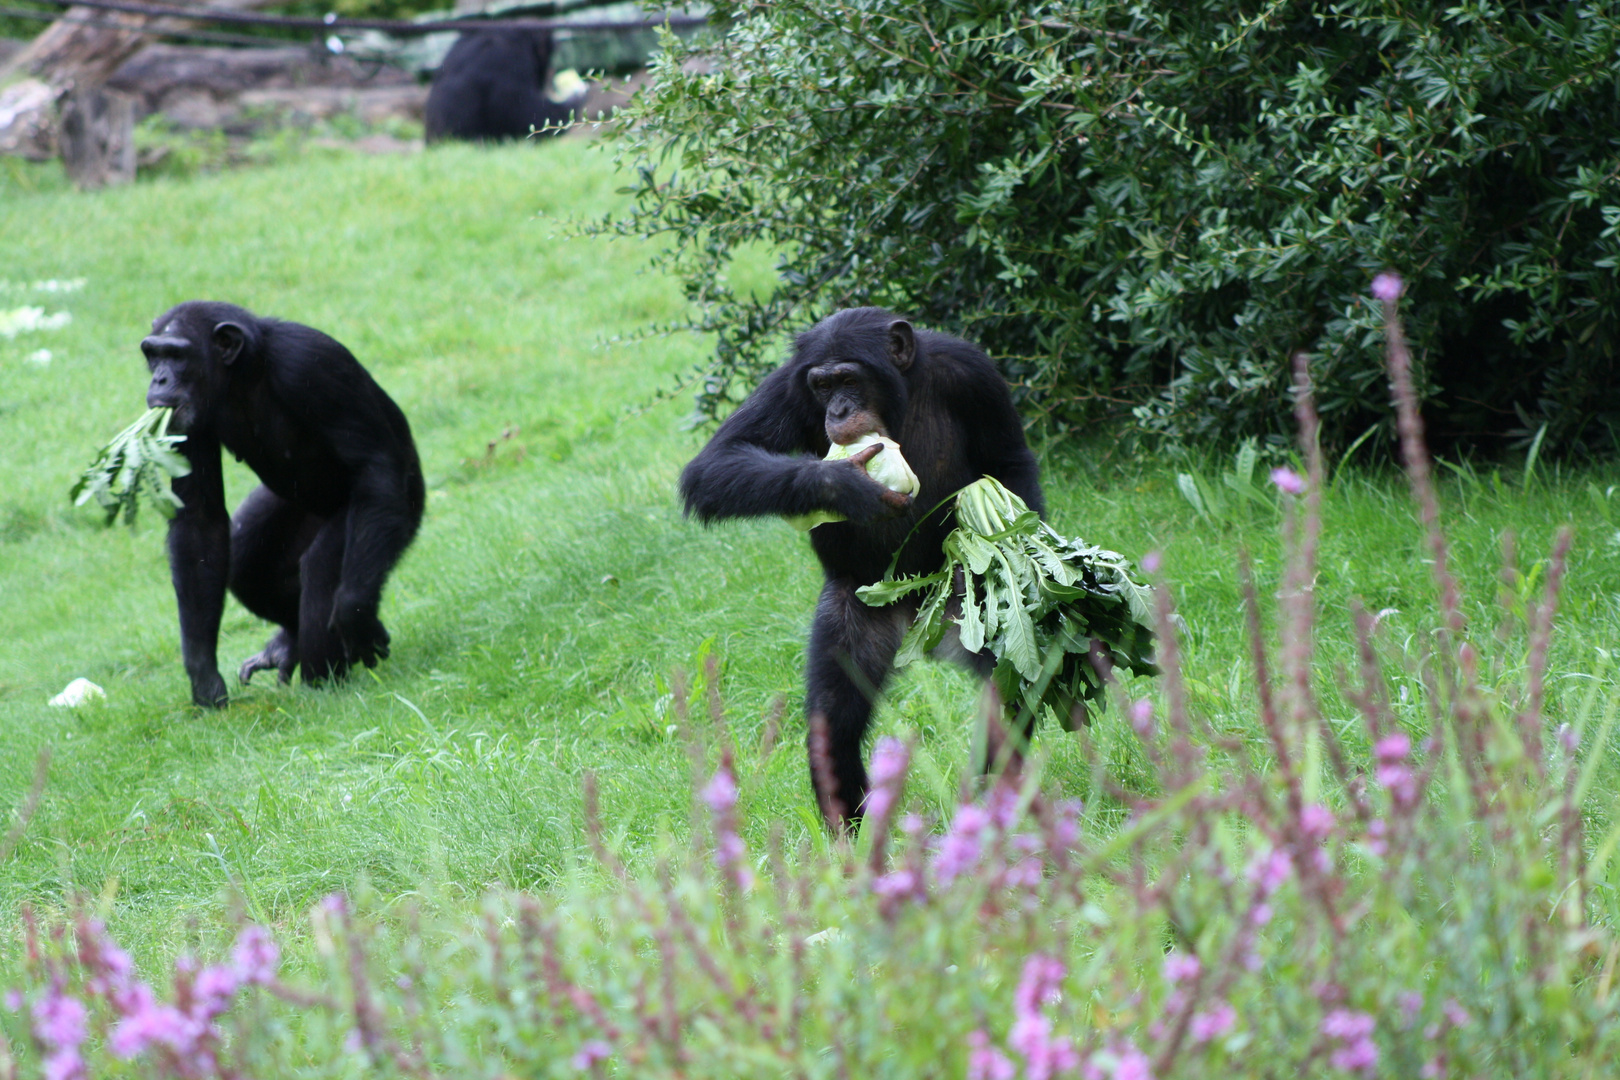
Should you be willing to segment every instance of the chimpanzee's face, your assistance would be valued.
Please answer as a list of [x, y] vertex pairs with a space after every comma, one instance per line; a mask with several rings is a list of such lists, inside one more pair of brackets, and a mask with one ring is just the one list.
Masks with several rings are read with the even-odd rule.
[[245, 329], [236, 322], [213, 320], [184, 310], [184, 304], [178, 315], [161, 316], [154, 324], [152, 333], [140, 343], [152, 376], [147, 395], [148, 407], [174, 409], [169, 430], [186, 433], [200, 421], [209, 422], [225, 389], [231, 367], [243, 353], [247, 342]]
[[874, 433], [887, 436], [888, 432], [882, 418], [884, 402], [878, 382], [864, 363], [846, 360], [816, 365], [806, 371], [808, 390], [823, 410], [826, 435], [832, 443], [849, 444], [866, 435]]
[[204, 380], [208, 341], [194, 342], [185, 325], [177, 319], [159, 327], [154, 325], [154, 332], [140, 343], [152, 376], [147, 395], [148, 407], [174, 409], [170, 430], [186, 432], [195, 421], [198, 409], [196, 398], [200, 385]]

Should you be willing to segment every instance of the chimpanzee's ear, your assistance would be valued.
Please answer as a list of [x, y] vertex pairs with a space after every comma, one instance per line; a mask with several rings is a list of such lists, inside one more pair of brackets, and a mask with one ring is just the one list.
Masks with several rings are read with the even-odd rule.
[[217, 324], [213, 331], [213, 340], [222, 363], [229, 365], [235, 362], [243, 351], [247, 341], [246, 329], [237, 323], [228, 321]]
[[908, 370], [914, 360], [916, 348], [914, 332], [910, 323], [903, 319], [897, 319], [888, 326], [889, 342], [889, 356], [895, 367], [902, 372]]

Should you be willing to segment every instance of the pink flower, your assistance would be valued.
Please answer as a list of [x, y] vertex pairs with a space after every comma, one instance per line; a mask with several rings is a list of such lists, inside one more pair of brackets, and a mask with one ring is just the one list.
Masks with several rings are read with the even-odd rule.
[[268, 984], [274, 980], [279, 960], [279, 949], [266, 928], [250, 924], [241, 931], [233, 949], [233, 964], [236, 975], [244, 983]]
[[1302, 495], [1306, 489], [1306, 481], [1290, 468], [1286, 467], [1279, 467], [1272, 470], [1270, 477], [1271, 482], [1282, 491], [1290, 495], [1297, 496]]
[[970, 1049], [967, 1076], [967, 1080], [1014, 1080], [1016, 1073], [1014, 1063], [992, 1045], [989, 1035], [981, 1028], [969, 1034]]
[[903, 742], [895, 738], [886, 736], [878, 740], [873, 752], [870, 773], [871, 782], [874, 786], [890, 784], [898, 780], [903, 776], [909, 762], [909, 750]]
[[1321, 1033], [1338, 1044], [1329, 1053], [1329, 1064], [1338, 1069], [1349, 1072], [1371, 1072], [1376, 1066], [1379, 1056], [1377, 1045], [1372, 1039], [1376, 1022], [1371, 1015], [1338, 1007], [1323, 1018], [1320, 1027]]
[[82, 1057], [76, 1049], [64, 1049], [48, 1052], [43, 1062], [43, 1080], [84, 1080], [86, 1074]]
[[1251, 863], [1247, 872], [1250, 879], [1256, 883], [1262, 897], [1269, 897], [1287, 881], [1293, 870], [1292, 863], [1287, 853], [1280, 849], [1273, 849]]
[[218, 966], [208, 966], [198, 973], [192, 986], [192, 1002], [189, 1011], [192, 1016], [209, 1021], [228, 1009], [241, 981], [234, 970]]
[[1415, 991], [1408, 991], [1401, 994], [1397, 999], [1397, 1003], [1402, 1013], [1403, 1028], [1410, 1028], [1420, 1016], [1424, 1003], [1423, 995]]
[[1132, 704], [1129, 711], [1130, 719], [1133, 729], [1139, 737], [1146, 738], [1150, 736], [1153, 730], [1153, 706], [1151, 701], [1147, 699], [1140, 699]]
[[863, 804], [863, 810], [867, 816], [879, 820], [886, 819], [900, 794], [905, 773], [909, 763], [909, 748], [900, 740], [887, 736], [879, 740], [874, 750], [870, 772], [870, 787]]
[[1041, 954], [1035, 954], [1026, 959], [1019, 986], [1015, 992], [1015, 1009], [1022, 1014], [1036, 1013], [1042, 1005], [1054, 1004], [1058, 1001], [1061, 984], [1067, 970], [1059, 959]]
[[1335, 817], [1324, 805], [1312, 803], [1305, 806], [1301, 813], [1300, 827], [1302, 833], [1307, 840], [1321, 841], [1331, 834], [1335, 824]]
[[153, 1045], [163, 1046], [184, 1058], [190, 1057], [205, 1033], [206, 1025], [187, 1016], [173, 1006], [153, 1004], [139, 1012], [125, 1017], [114, 1029], [109, 1040], [109, 1047], [115, 1056], [131, 1059]]
[[59, 987], [54, 986], [33, 1007], [32, 1012], [34, 1020], [33, 1029], [36, 1036], [49, 1047], [75, 1049], [84, 1041], [87, 1031], [87, 1013], [82, 1003], [75, 998], [62, 993]]
[[1374, 747], [1374, 756], [1380, 763], [1404, 760], [1409, 755], [1411, 748], [1411, 742], [1409, 736], [1403, 731], [1396, 731], [1379, 740]]
[[1335, 1068], [1348, 1072], [1372, 1072], [1376, 1067], [1380, 1055], [1376, 1044], [1369, 1039], [1362, 1039], [1342, 1046], [1332, 1052], [1329, 1057], [1329, 1064]]
[[1417, 800], [1417, 779], [1406, 762], [1411, 750], [1410, 738], [1402, 731], [1396, 731], [1379, 740], [1374, 746], [1375, 768], [1375, 780], [1386, 789], [1397, 806], [1409, 806]]
[[936, 875], [942, 884], [948, 883], [977, 864], [981, 855], [983, 835], [991, 824], [990, 816], [983, 808], [973, 804], [965, 804], [959, 807], [945, 836], [940, 840], [933, 863]]
[[1400, 275], [1391, 271], [1385, 271], [1375, 276], [1372, 282], [1371, 291], [1376, 298], [1385, 303], [1394, 303], [1399, 299], [1404, 290], [1404, 284]]
[[1447, 998], [1442, 1007], [1443, 1014], [1451, 1026], [1458, 1028], [1468, 1027], [1473, 1022], [1470, 1015], [1455, 999]]
[[732, 809], [737, 803], [739, 791], [736, 783], [729, 769], [722, 766], [714, 775], [701, 792], [701, 797], [713, 812], [719, 813]]
[[107, 936], [103, 924], [97, 920], [85, 919], [80, 922], [79, 946], [80, 964], [90, 973], [85, 986], [91, 993], [116, 999], [128, 988], [134, 967], [130, 956]]
[[1162, 564], [1162, 557], [1160, 553], [1156, 551], [1152, 551], [1143, 556], [1141, 560], [1141, 567], [1145, 573], [1152, 575], [1157, 573], [1160, 569]]
[[1042, 1006], [1056, 1003], [1066, 970], [1061, 961], [1051, 956], [1036, 953], [1026, 960], [1014, 1000], [1016, 1018], [1007, 1043], [1026, 1060], [1026, 1076], [1031, 1080], [1046, 1080], [1060, 1073], [1071, 1071], [1079, 1065], [1079, 1057], [1070, 1039], [1052, 1035], [1052, 1022], [1042, 1011]]
[[1196, 980], [1201, 973], [1203, 967], [1197, 955], [1173, 951], [1167, 954], [1163, 962], [1163, 974], [1166, 980], [1173, 985]]
[[1113, 1080], [1153, 1080], [1149, 1058], [1132, 1044], [1128, 1045], [1119, 1055], [1113, 1071]]
[[1008, 1044], [1025, 1059], [1027, 1080], [1047, 1080], [1061, 1073], [1071, 1071], [1079, 1065], [1079, 1056], [1069, 1038], [1052, 1036], [1050, 1019], [1043, 1014], [1031, 1014], [1018, 1017], [1008, 1035]]
[[576, 1070], [583, 1071], [594, 1069], [596, 1064], [609, 1058], [612, 1053], [612, 1047], [603, 1040], [589, 1040], [583, 1044], [571, 1059], [571, 1064]]
[[82, 1003], [75, 998], [62, 993], [60, 987], [53, 985], [43, 998], [36, 1002], [32, 1010], [34, 1020], [33, 1031], [44, 1047], [43, 1074], [46, 1080], [83, 1080], [85, 1075], [84, 1063], [79, 1050], [87, 1035], [87, 1013]]
[[1321, 1032], [1328, 1037], [1343, 1040], [1359, 1039], [1371, 1035], [1375, 1028], [1375, 1020], [1371, 1015], [1342, 1008], [1338, 1008], [1328, 1013], [1321, 1022], [1320, 1027]]
[[926, 899], [926, 893], [919, 875], [911, 869], [902, 868], [876, 878], [872, 885], [873, 891], [882, 899], [893, 901], [908, 899]]
[[1130, 1042], [1126, 1042], [1123, 1046], [1096, 1052], [1087, 1060], [1082, 1070], [1083, 1080], [1153, 1080], [1150, 1060]]
[[1374, 818], [1368, 823], [1366, 831], [1367, 838], [1366, 845], [1368, 850], [1374, 855], [1380, 857], [1384, 856], [1388, 850], [1387, 837], [1388, 828], [1386, 822], [1381, 818]]
[[1195, 1013], [1189, 1023], [1189, 1033], [1195, 1044], [1200, 1045], [1219, 1037], [1232, 1029], [1235, 1023], [1235, 1011], [1229, 1003], [1219, 999], [1209, 1010]]

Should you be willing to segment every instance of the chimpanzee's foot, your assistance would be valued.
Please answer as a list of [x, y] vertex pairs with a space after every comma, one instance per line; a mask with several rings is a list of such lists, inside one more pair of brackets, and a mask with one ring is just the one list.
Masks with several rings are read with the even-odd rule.
[[280, 684], [289, 683], [296, 664], [296, 641], [286, 629], [280, 629], [267, 643], [261, 652], [243, 662], [239, 670], [239, 679], [242, 684], [247, 685], [255, 673], [261, 670], [277, 670]]

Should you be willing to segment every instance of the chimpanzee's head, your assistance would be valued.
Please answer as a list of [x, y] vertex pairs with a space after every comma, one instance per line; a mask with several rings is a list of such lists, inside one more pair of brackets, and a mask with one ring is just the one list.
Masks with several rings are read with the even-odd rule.
[[152, 375], [147, 395], [148, 407], [174, 409], [170, 430], [184, 433], [211, 422], [231, 373], [245, 355], [256, 353], [257, 320], [244, 310], [228, 304], [194, 301], [179, 305], [154, 320], [152, 333], [140, 343]]
[[807, 391], [823, 412], [826, 437], [833, 443], [848, 444], [869, 433], [892, 435], [903, 421], [907, 402], [906, 373], [911, 369], [916, 356], [916, 338], [910, 322], [878, 307], [840, 310], [797, 337], [796, 350]]

